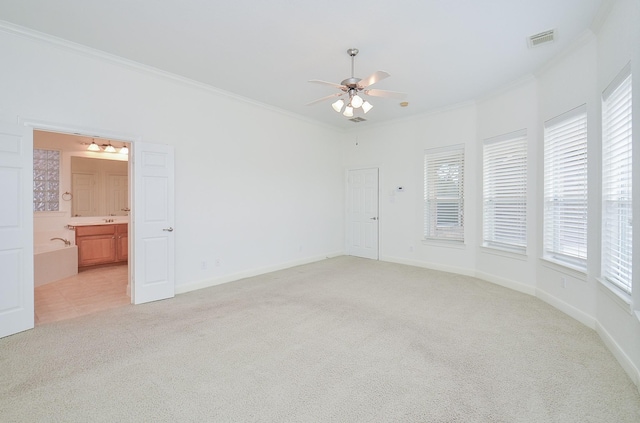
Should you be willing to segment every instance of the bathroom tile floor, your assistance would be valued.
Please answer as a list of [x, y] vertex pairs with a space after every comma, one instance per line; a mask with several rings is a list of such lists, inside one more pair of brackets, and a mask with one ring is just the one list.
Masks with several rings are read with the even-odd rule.
[[35, 287], [35, 325], [73, 318], [108, 309], [130, 305], [130, 298], [127, 294], [128, 270], [127, 264], [84, 270], [73, 276], [55, 282]]

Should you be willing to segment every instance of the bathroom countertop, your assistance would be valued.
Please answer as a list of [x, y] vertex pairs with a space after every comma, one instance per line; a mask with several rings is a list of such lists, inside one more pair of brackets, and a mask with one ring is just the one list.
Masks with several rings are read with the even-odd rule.
[[100, 221], [86, 222], [73, 223], [69, 223], [68, 226], [72, 227], [85, 226], [93, 226], [112, 225], [123, 224], [127, 224], [130, 222], [126, 221], [116, 221], [118, 220], [111, 222]]

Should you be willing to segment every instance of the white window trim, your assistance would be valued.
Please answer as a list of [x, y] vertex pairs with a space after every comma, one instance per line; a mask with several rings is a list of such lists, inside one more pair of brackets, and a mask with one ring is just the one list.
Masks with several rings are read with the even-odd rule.
[[[623, 69], [613, 80], [603, 92], [602, 97], [602, 161], [602, 219], [603, 223], [601, 241], [602, 245], [601, 272], [599, 279], [602, 285], [612, 291], [615, 296], [621, 298], [626, 304], [631, 304], [633, 288], [633, 279], [631, 274], [630, 281], [629, 292], [622, 286], [610, 280], [605, 276], [606, 268], [607, 241], [606, 230], [606, 221], [607, 217], [606, 210], [608, 202], [605, 197], [607, 193], [606, 186], [607, 182], [606, 167], [604, 162], [607, 158], [605, 152], [606, 132], [606, 126], [605, 117], [606, 107], [605, 102], [609, 99], [612, 94], [616, 92], [627, 79], [631, 77], [631, 68], [629, 63]], [[619, 182], [615, 182], [614, 186], [619, 186]], [[631, 148], [633, 148], [633, 140], [631, 140]], [[631, 208], [631, 213], [633, 213], [633, 208]], [[630, 187], [629, 192], [632, 192]]]
[[631, 297], [625, 292], [620, 289], [619, 287], [600, 277], [596, 279], [603, 291], [607, 294], [610, 299], [627, 313], [630, 315], [634, 314], [632, 307]]

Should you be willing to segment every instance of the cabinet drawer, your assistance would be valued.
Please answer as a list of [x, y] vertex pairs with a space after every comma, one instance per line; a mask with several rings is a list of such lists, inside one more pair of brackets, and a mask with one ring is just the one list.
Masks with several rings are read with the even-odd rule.
[[106, 235], [115, 234], [114, 229], [115, 231], [114, 225], [98, 225], [94, 226], [76, 226], [76, 237], [98, 235]]
[[128, 232], [128, 224], [117, 224], [116, 227], [116, 233], [119, 234], [127, 234]]

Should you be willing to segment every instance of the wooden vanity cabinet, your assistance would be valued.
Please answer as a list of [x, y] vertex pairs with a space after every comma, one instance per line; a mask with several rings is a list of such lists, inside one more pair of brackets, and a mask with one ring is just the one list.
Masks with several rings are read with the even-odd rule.
[[116, 227], [116, 261], [120, 262], [128, 260], [128, 224], [117, 224]]
[[109, 264], [127, 261], [128, 255], [128, 224], [115, 224], [113, 225], [102, 225], [78, 226], [75, 228], [76, 234], [76, 244], [78, 248], [78, 267], [84, 267], [96, 265]]

